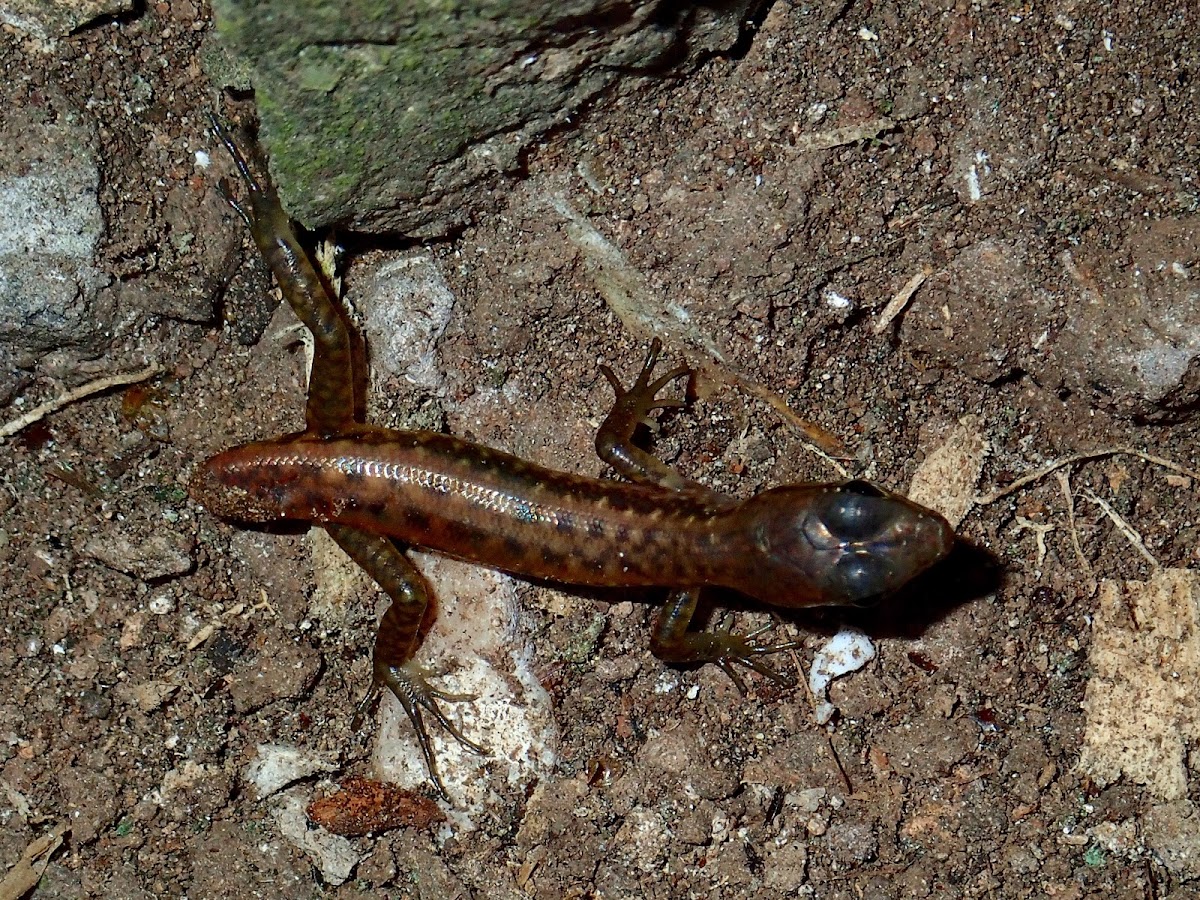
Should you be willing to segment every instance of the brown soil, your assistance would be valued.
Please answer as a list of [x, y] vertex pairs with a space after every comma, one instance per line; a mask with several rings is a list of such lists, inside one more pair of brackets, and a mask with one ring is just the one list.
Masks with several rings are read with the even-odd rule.
[[[246, 780], [264, 745], [284, 745], [321, 764], [300, 778], [291, 799], [324, 795], [320, 780], [372, 774], [371, 731], [351, 732], [352, 709], [366, 687], [378, 599], [364, 587], [352, 608], [326, 610], [308, 537], [235, 530], [193, 505], [182, 489], [195, 463], [221, 448], [303, 426], [303, 357], [280, 312], [251, 347], [208, 317], [212, 291], [192, 311], [150, 316], [87, 368], [42, 369], [21, 391], [29, 407], [90, 376], [158, 360], [167, 371], [141, 390], [112, 392], [71, 405], [4, 443], [0, 527], [0, 862], [11, 866], [44, 831], [70, 825], [33, 897], [193, 897], [1179, 897], [1200, 896], [1200, 839], [1194, 780], [1176, 797], [1127, 777], [1092, 778], [1079, 769], [1099, 583], [1198, 564], [1200, 497], [1196, 480], [1135, 456], [1112, 456], [1069, 465], [1074, 520], [1053, 475], [970, 512], [958, 532], [982, 552], [893, 609], [854, 617], [878, 641], [876, 661], [833, 686], [838, 716], [827, 730], [814, 723], [809, 695], [754, 680], [744, 699], [718, 670], [666, 672], [647, 650], [651, 603], [516, 583], [516, 621], [552, 710], [554, 761], [510, 784], [499, 762], [484, 765], [470, 824], [424, 820], [317, 848], [277, 794], [260, 799]], [[559, 209], [564, 201], [619, 251], [649, 297], [687, 313], [667, 354], [708, 366], [695, 404], [668, 418], [655, 449], [688, 475], [742, 496], [776, 483], [838, 477], [770, 407], [718, 382], [722, 370], [744, 372], [847, 445], [851, 471], [901, 491], [938, 438], [968, 415], [990, 443], [980, 494], [1067, 454], [1123, 445], [1194, 467], [1197, 428], [1183, 389], [1165, 399], [1123, 373], [1118, 338], [1143, 326], [1153, 303], [1116, 307], [1135, 260], [1168, 257], [1196, 231], [1200, 25], [1190, 5], [1120, 3], [1047, 6], [774, 4], [742, 57], [715, 59], [686, 81], [632, 83], [530, 155], [526, 176], [490, 200], [495, 209], [458, 236], [424, 248], [455, 300], [436, 343], [438, 378], [422, 388], [377, 364], [371, 418], [397, 428], [417, 418], [558, 468], [601, 474], [589, 442], [612, 397], [598, 364], [633, 375], [648, 335], [613, 311], [593, 260]], [[184, 0], [83, 30], [46, 54], [11, 31], [0, 35], [10, 115], [65, 94], [95, 117], [107, 230], [103, 266], [179, 298], [244, 246], [225, 309], [265, 323], [266, 278], [207, 174], [193, 168], [212, 102], [197, 61], [207, 13]], [[804, 641], [794, 660], [806, 667], [838, 618], [795, 615], [778, 627]], [[896, 123], [875, 137], [808, 150], [807, 137], [888, 117]], [[930, 274], [898, 319], [876, 333], [883, 304], [922, 270]], [[348, 268], [351, 298], [395, 252], [375, 247]], [[1154, 566], [1090, 496], [1096, 495], [1139, 534]], [[358, 861], [336, 885], [336, 853]], [[726, 357], [721, 365], [702, 355], [706, 339]], [[1182, 726], [1182, 767], [1196, 737]], [[167, 242], [185, 219], [189, 243]], [[766, 620], [746, 610], [739, 628]]]

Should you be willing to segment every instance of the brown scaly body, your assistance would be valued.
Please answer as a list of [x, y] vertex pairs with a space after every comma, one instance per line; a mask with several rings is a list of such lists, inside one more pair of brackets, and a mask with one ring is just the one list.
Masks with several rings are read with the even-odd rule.
[[712, 585], [730, 588], [779, 607], [862, 603], [895, 590], [948, 553], [955, 539], [947, 522], [931, 510], [862, 482], [781, 486], [739, 503], [681, 476], [631, 443], [635, 428], [654, 409], [679, 403], [656, 398], [662, 387], [690, 371], [680, 367], [652, 381], [658, 341], [634, 386], [626, 392], [607, 368], [618, 399], [597, 437], [597, 453], [634, 484], [557, 472], [480, 445], [437, 433], [392, 431], [363, 424], [354, 415], [360, 379], [354, 371], [347, 328], [333, 297], [299, 246], [271, 188], [257, 182], [231, 142], [217, 129], [250, 187], [250, 210], [236, 204], [294, 309], [313, 332], [316, 345], [305, 432], [227, 450], [205, 462], [193, 477], [191, 495], [216, 514], [242, 522], [307, 521], [322, 525], [394, 600], [380, 625], [374, 653], [375, 687], [386, 686], [401, 701], [415, 726], [431, 775], [444, 795], [421, 715], [428, 711], [465, 746], [483, 753], [447, 720], [436, 700], [466, 699], [436, 691], [412, 659], [428, 598], [425, 584], [398, 545], [416, 545], [525, 576], [583, 585], [645, 585], [679, 589], [658, 618], [650, 644], [658, 657], [672, 663], [716, 662], [741, 685], [734, 664], [783, 680], [761, 657], [792, 645], [761, 645], [754, 636], [689, 631], [700, 588]]

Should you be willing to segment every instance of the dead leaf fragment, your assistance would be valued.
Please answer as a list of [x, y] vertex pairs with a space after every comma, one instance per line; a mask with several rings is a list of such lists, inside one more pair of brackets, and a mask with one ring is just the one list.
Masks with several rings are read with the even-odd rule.
[[985, 460], [990, 450], [990, 445], [982, 432], [978, 418], [967, 415], [952, 429], [936, 447], [926, 449], [925, 458], [914, 475], [908, 493], [910, 499], [942, 514], [953, 527], [957, 528], [973, 504], [976, 486]]
[[68, 824], [60, 824], [55, 829], [32, 842], [27, 848], [21, 859], [17, 862], [0, 883], [0, 900], [17, 900], [25, 895], [37, 884], [49, 863], [51, 856], [62, 845], [65, 835], [71, 830]]
[[337, 792], [313, 801], [307, 807], [306, 814], [310, 821], [335, 834], [346, 836], [358, 836], [404, 827], [424, 828], [446, 817], [434, 801], [423, 795], [391, 784], [353, 776], [342, 782]]
[[1186, 759], [1187, 745], [1200, 737], [1200, 580], [1191, 569], [1167, 569], [1156, 574], [1148, 581], [1102, 581], [1089, 660], [1095, 672], [1086, 689], [1083, 707], [1088, 721], [1078, 769], [1104, 786], [1123, 776], [1146, 787], [1154, 796], [1171, 802], [1188, 796]]

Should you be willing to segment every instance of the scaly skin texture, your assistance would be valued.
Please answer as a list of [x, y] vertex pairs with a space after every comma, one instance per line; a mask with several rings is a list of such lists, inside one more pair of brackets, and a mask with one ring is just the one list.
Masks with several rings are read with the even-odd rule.
[[633, 444], [634, 429], [654, 409], [680, 403], [656, 398], [662, 387], [690, 372], [681, 367], [651, 381], [659, 349], [657, 340], [635, 384], [627, 392], [609, 369], [603, 370], [618, 396], [596, 439], [597, 453], [633, 484], [552, 471], [504, 453], [442, 434], [385, 430], [359, 422], [363, 379], [355, 370], [349, 331], [334, 298], [294, 235], [270, 185], [257, 182], [233, 144], [217, 126], [249, 188], [249, 209], [234, 201], [294, 310], [314, 334], [315, 352], [304, 432], [226, 450], [202, 464], [191, 482], [191, 495], [215, 514], [240, 522], [307, 521], [323, 526], [343, 549], [368, 572], [393, 601], [381, 623], [374, 651], [374, 687], [386, 686], [400, 701], [413, 721], [432, 779], [444, 796], [422, 715], [428, 712], [467, 748], [486, 753], [448, 721], [437, 701], [466, 699], [433, 689], [412, 657], [429, 598], [426, 585], [402, 551], [413, 544], [520, 575], [583, 585], [644, 585], [678, 589], [656, 621], [650, 647], [659, 658], [672, 663], [716, 663], [742, 687], [735, 664], [788, 683], [760, 658], [794, 645], [760, 643], [754, 635], [689, 631], [701, 588], [712, 585], [730, 588], [775, 607], [860, 604], [892, 592], [948, 554], [954, 542], [953, 530], [939, 514], [861, 481], [777, 487], [739, 503], [678, 474]]
[[[771, 490], [740, 504], [659, 487], [588, 478], [543, 468], [501, 452], [438, 433], [362, 429], [352, 437], [313, 438], [305, 434], [237, 447], [212, 458], [201, 469], [192, 490], [214, 513], [243, 522], [293, 520], [340, 524], [526, 576], [582, 585], [687, 588], [714, 584], [734, 589], [773, 605], [786, 607], [860, 603], [897, 587], [947, 550], [949, 535], [940, 519], [900, 498], [856, 493], [842, 485], [797, 485]], [[829, 533], [829, 508], [850, 503], [855, 523], [869, 516], [878, 521], [858, 539]], [[843, 559], [858, 562], [853, 578], [840, 585], [830, 575]], [[782, 560], [768, 547], [789, 546]]]

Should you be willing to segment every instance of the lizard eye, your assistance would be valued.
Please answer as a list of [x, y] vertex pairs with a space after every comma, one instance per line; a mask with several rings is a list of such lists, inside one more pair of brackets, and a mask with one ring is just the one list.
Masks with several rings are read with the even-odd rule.
[[831, 533], [841, 539], [854, 542], [865, 540], [879, 533], [884, 527], [890, 511], [890, 504], [885, 501], [886, 495], [876, 487], [864, 481], [851, 481], [837, 488], [830, 494], [821, 520]]
[[863, 607], [875, 605], [885, 591], [885, 586], [889, 584], [890, 571], [886, 560], [879, 557], [866, 554], [854, 554], [842, 558], [835, 565], [834, 581], [838, 584], [842, 596], [847, 598], [850, 604]]

